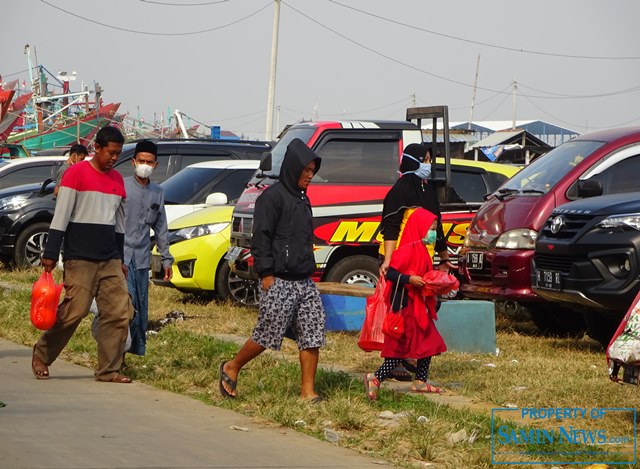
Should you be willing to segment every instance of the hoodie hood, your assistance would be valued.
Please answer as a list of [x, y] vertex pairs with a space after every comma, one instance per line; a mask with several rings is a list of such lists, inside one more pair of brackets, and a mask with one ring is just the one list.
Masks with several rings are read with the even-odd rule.
[[314, 152], [301, 140], [296, 138], [291, 141], [287, 147], [284, 159], [280, 169], [279, 180], [289, 191], [299, 195], [302, 191], [299, 187], [298, 182], [303, 170], [311, 161], [315, 160], [316, 164], [316, 169], [314, 174], [318, 172], [321, 162], [321, 158]]

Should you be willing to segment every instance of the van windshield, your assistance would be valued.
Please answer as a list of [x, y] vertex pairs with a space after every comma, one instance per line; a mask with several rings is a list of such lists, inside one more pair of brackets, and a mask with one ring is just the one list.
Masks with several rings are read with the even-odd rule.
[[516, 174], [499, 189], [499, 193], [522, 193], [528, 195], [545, 194], [554, 187], [556, 183], [585, 158], [602, 146], [605, 142], [595, 141], [570, 141], [563, 144], [539, 158]]
[[[282, 162], [287, 148], [289, 144], [294, 138], [298, 138], [305, 143], [307, 143], [317, 129], [314, 127], [302, 127], [300, 128], [293, 128], [287, 131], [282, 137], [271, 151], [272, 157], [272, 169], [267, 173], [271, 175], [279, 175]], [[261, 178], [254, 177], [250, 183], [256, 184]], [[255, 174], [258, 174], [262, 171], [258, 170]], [[268, 180], [262, 181], [269, 184]]]

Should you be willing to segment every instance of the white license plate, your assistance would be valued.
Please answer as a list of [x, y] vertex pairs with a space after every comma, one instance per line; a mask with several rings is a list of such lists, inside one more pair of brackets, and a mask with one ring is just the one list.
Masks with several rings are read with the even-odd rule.
[[557, 271], [541, 269], [536, 269], [536, 283], [539, 288], [550, 290], [559, 291], [561, 290], [561, 272]]
[[237, 246], [230, 246], [226, 254], [225, 255], [225, 259], [230, 262], [234, 262], [238, 257], [241, 253], [243, 249], [241, 247]]
[[483, 267], [484, 257], [484, 253], [480, 252], [469, 252], [466, 254], [467, 270], [481, 270]]

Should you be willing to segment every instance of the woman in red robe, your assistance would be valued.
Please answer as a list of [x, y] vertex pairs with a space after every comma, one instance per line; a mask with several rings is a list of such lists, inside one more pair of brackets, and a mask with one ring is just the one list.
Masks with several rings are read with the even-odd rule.
[[386, 277], [388, 281], [385, 296], [389, 302], [390, 314], [402, 314], [404, 321], [404, 333], [397, 339], [386, 334], [381, 355], [385, 361], [375, 373], [364, 374], [364, 382], [369, 400], [376, 400], [381, 382], [390, 377], [394, 368], [406, 358], [417, 358], [417, 369], [415, 379], [411, 388], [411, 392], [432, 393], [440, 393], [441, 389], [427, 383], [431, 357], [446, 351], [446, 346], [435, 325], [436, 315], [436, 296], [423, 296], [421, 289], [426, 284], [422, 277], [434, 267], [426, 245], [435, 243], [437, 218], [434, 214], [422, 208], [418, 208], [408, 218], [397, 248], [393, 253]]

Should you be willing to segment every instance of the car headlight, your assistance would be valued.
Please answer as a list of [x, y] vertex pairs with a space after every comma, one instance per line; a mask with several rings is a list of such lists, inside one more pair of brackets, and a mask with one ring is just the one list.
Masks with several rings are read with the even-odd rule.
[[186, 240], [208, 235], [218, 233], [222, 231], [229, 226], [229, 222], [220, 223], [207, 224], [184, 228], [178, 230], [172, 233], [172, 238], [174, 239], [174, 243], [179, 238]]
[[629, 214], [627, 215], [621, 215], [607, 217], [595, 225], [601, 228], [631, 228], [640, 231], [640, 214]]
[[4, 211], [15, 210], [21, 207], [29, 197], [29, 194], [21, 194], [7, 197], [0, 199], [0, 211]]
[[535, 249], [535, 245], [538, 235], [537, 231], [521, 228], [523, 229], [516, 229], [508, 231], [499, 236], [496, 242], [496, 248], [509, 249]]

